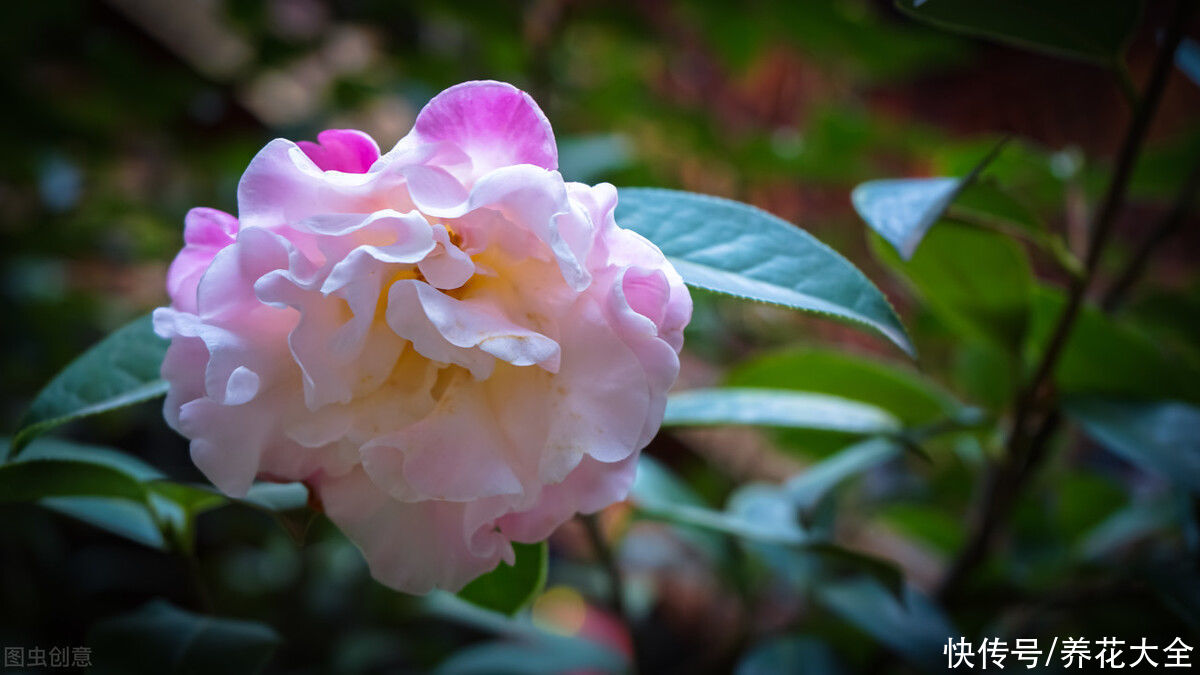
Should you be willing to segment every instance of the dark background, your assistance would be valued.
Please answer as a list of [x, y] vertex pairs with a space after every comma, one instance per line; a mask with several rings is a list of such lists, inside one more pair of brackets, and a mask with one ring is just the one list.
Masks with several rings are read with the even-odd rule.
[[[894, 301], [923, 351], [919, 366], [967, 401], [981, 401], [997, 383], [958, 377], [962, 358], [935, 319], [872, 257], [848, 196], [853, 185], [876, 177], [962, 175], [1004, 133], [1015, 139], [995, 169], [1068, 240], [1100, 190], [1130, 112], [1114, 80], [1103, 68], [950, 35], [906, 18], [885, 2], [843, 0], [613, 3], [553, 0], [434, 3], [298, 0], [40, 2], [6, 2], [0, 10], [0, 94], [5, 118], [0, 127], [0, 420], [10, 433], [39, 387], [83, 349], [121, 324], [165, 302], [164, 270], [182, 243], [182, 215], [197, 204], [235, 211], [236, 180], [254, 153], [271, 138], [311, 139], [324, 127], [355, 127], [370, 132], [385, 150], [407, 132], [420, 105], [446, 86], [468, 79], [505, 79], [532, 93], [553, 122], [568, 179], [689, 189], [749, 201], [804, 227], [858, 264]], [[476, 635], [415, 613], [411, 602], [370, 581], [354, 549], [318, 519], [303, 548], [264, 515], [235, 505], [201, 519], [197, 571], [176, 556], [125, 541], [37, 506], [0, 507], [0, 644], [32, 646], [81, 645], [92, 622], [160, 595], [184, 607], [265, 621], [285, 637], [270, 672], [422, 671]], [[849, 664], [897, 666], [856, 630], [792, 601], [767, 602], [745, 616], [734, 593], [664, 531], [647, 528], [627, 540], [623, 554], [633, 575], [656, 590], [648, 595], [649, 664], [721, 671], [736, 663], [743, 637], [777, 633], [789, 626], [826, 639]], [[1017, 517], [1027, 536], [1008, 561], [1026, 573], [1030, 628], [1060, 635], [1084, 621], [1146, 635], [1195, 635], [1196, 631], [1161, 602], [1124, 586], [1068, 593], [1067, 543], [1111, 514], [1129, 492], [1156, 490], [1074, 436], [1070, 458], [1100, 467], [1097, 473], [1062, 481]], [[717, 382], [733, 366], [785, 345], [823, 345], [897, 361], [904, 357], [881, 340], [835, 323], [699, 294], [681, 379], [688, 386]], [[1139, 234], [1164, 212], [1200, 146], [1200, 88], [1176, 71], [1170, 79], [1102, 273], [1117, 268]], [[717, 432], [660, 438], [650, 449], [716, 504], [738, 483], [784, 477], [829, 449], [761, 435]], [[954, 463], [921, 470], [938, 507], [885, 512], [891, 533], [874, 537], [919, 586], [936, 577], [942, 560], [959, 543], [971, 486]], [[1195, 265], [1200, 239], [1193, 217], [1155, 259], [1128, 312], [1144, 319], [1154, 339], [1195, 360], [1200, 352], [1200, 294]], [[155, 402], [72, 426], [67, 435], [133, 452], [179, 480], [201, 480]], [[573, 523], [552, 540], [551, 584], [589, 590], [593, 573], [587, 543]], [[1150, 2], [1126, 56], [1135, 82], [1145, 79], [1168, 3]], [[984, 600], [967, 623], [986, 626], [1002, 617]], [[1034, 256], [1043, 278], [1057, 279], [1052, 266]], [[867, 484], [863, 504], [889, 487]]]

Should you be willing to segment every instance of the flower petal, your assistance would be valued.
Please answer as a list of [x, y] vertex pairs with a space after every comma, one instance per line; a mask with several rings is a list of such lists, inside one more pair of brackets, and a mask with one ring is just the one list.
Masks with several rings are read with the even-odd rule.
[[208, 208], [192, 208], [185, 217], [184, 247], [173, 261], [167, 273], [167, 290], [175, 309], [194, 313], [197, 308], [197, 288], [203, 275], [218, 252], [233, 243], [239, 227], [236, 217], [222, 211]]
[[338, 171], [348, 173], [366, 173], [380, 156], [379, 147], [369, 135], [361, 131], [349, 129], [330, 129], [318, 133], [318, 142], [302, 141], [296, 143], [310, 159], [323, 171]]
[[392, 499], [375, 485], [361, 468], [339, 477], [321, 477], [315, 481], [315, 487], [330, 519], [352, 539], [363, 552], [374, 578], [393, 588], [408, 593], [426, 593], [436, 587], [456, 592], [474, 578], [494, 568], [501, 560], [514, 561], [514, 554], [508, 540], [494, 529], [493, 521], [508, 509], [499, 498], [468, 503], [439, 501], [403, 502]]
[[386, 315], [387, 322], [397, 334], [411, 341], [418, 352], [433, 360], [455, 364], [468, 368], [477, 379], [485, 379], [491, 371], [492, 361], [488, 355], [518, 366], [538, 365], [552, 372], [559, 367], [559, 346], [552, 338], [514, 324], [497, 307], [476, 301], [469, 302], [452, 298], [424, 282], [409, 279], [398, 281], [390, 287]]
[[586, 455], [563, 481], [545, 486], [538, 501], [532, 508], [503, 516], [497, 522], [501, 532], [515, 541], [531, 543], [546, 539], [561, 525], [578, 513], [593, 513], [626, 498], [633, 484], [636, 472], [637, 454], [615, 463], [603, 463]]
[[557, 149], [551, 125], [541, 110], [529, 95], [506, 83], [491, 81], [470, 81], [448, 88], [432, 99], [420, 112], [415, 123], [413, 133], [423, 142], [448, 141], [458, 146], [470, 157], [475, 175], [480, 176], [495, 168], [519, 164], [531, 164], [547, 169], [556, 169], [558, 164]]

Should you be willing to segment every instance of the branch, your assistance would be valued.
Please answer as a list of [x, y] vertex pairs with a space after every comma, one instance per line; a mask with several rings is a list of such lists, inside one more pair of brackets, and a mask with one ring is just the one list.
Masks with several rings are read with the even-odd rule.
[[1015, 405], [1013, 427], [1008, 438], [1008, 452], [999, 465], [989, 473], [985, 487], [981, 508], [968, 541], [950, 568], [937, 593], [943, 601], [952, 596], [975, 568], [986, 558], [995, 535], [1007, 519], [1022, 488], [1043, 458], [1048, 443], [1060, 421], [1056, 410], [1048, 411], [1032, 435], [1028, 430], [1038, 397], [1049, 380], [1069, 338], [1125, 197], [1130, 177], [1152, 119], [1162, 96], [1184, 28], [1197, 3], [1192, 0], [1177, 0], [1172, 17], [1167, 25], [1167, 34], [1159, 48], [1145, 93], [1138, 104], [1121, 145], [1114, 171], [1095, 219], [1084, 262], [1083, 274], [1071, 282], [1066, 306], [1059, 317], [1046, 348], [1028, 382], [1019, 392]]
[[1142, 276], [1150, 257], [1156, 248], [1175, 234], [1183, 225], [1200, 189], [1200, 158], [1198, 158], [1182, 184], [1171, 211], [1161, 220], [1150, 234], [1145, 238], [1124, 269], [1118, 276], [1102, 300], [1102, 308], [1107, 312], [1111, 312], [1122, 303], [1128, 292]]

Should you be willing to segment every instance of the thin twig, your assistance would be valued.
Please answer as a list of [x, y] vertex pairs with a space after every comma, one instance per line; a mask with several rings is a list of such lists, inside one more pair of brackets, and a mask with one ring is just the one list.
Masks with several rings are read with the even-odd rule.
[[1116, 78], [1124, 100], [1127, 102], [1131, 109], [1136, 109], [1139, 98], [1136, 86], [1133, 81], [1131, 74], [1126, 63], [1121, 59], [1117, 59], [1112, 66], [1112, 70]]
[[1141, 277], [1152, 253], [1182, 227], [1200, 189], [1200, 158], [1198, 158], [1182, 184], [1171, 211], [1163, 218], [1143, 241], [1126, 266], [1104, 296], [1102, 306], [1105, 311], [1112, 311], [1123, 301], [1127, 293]]
[[624, 584], [623, 575], [610, 547], [605, 539], [596, 514], [579, 515], [579, 518], [584, 526], [596, 557], [605, 571], [609, 581], [609, 606], [626, 625], [629, 631], [633, 653], [632, 662], [632, 672], [636, 673], [639, 652], [636, 632], [624, 600]]
[[1084, 261], [1083, 276], [1072, 280], [1066, 306], [1059, 316], [1046, 348], [1027, 383], [1018, 393], [1006, 456], [987, 476], [980, 511], [968, 541], [950, 568], [938, 591], [939, 598], [946, 601], [986, 557], [996, 533], [1007, 519], [1022, 487], [1041, 461], [1048, 443], [1059, 423], [1058, 411], [1048, 411], [1032, 435], [1028, 430], [1041, 395], [1069, 338], [1125, 197], [1131, 173], [1162, 95], [1184, 27], [1196, 4], [1193, 0], [1178, 0], [1165, 37], [1159, 49], [1145, 94], [1137, 105], [1119, 152], [1115, 169], [1095, 219]]

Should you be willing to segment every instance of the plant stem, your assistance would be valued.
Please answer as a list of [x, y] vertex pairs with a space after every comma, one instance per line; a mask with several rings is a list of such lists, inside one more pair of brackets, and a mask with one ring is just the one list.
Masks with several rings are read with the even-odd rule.
[[1022, 489], [1044, 456], [1048, 443], [1059, 423], [1059, 413], [1053, 409], [1046, 411], [1034, 433], [1028, 432], [1041, 396], [1067, 343], [1124, 200], [1132, 171], [1161, 98], [1183, 30], [1196, 4], [1193, 0], [1177, 0], [1165, 37], [1158, 51], [1145, 94], [1135, 107], [1134, 114], [1121, 145], [1114, 171], [1095, 219], [1085, 257], [1083, 275], [1071, 281], [1066, 305], [1059, 316], [1046, 348], [1026, 385], [1018, 393], [1014, 408], [1014, 422], [1008, 439], [1006, 455], [986, 478], [979, 512], [965, 546], [952, 564], [937, 593], [940, 600], [947, 601], [989, 553], [995, 535], [1007, 520]]
[[609, 579], [609, 606], [626, 625], [630, 633], [633, 655], [632, 672], [637, 672], [637, 664], [639, 652], [636, 632], [624, 602], [624, 583], [622, 573], [600, 527], [596, 513], [579, 516], [584, 526], [595, 554]]
[[1136, 109], [1138, 103], [1139, 97], [1137, 90], [1127, 65], [1123, 59], [1117, 58], [1113, 64], [1112, 69], [1117, 81], [1124, 99], [1129, 105], [1131, 109]]
[[199, 559], [194, 553], [183, 553], [182, 555], [195, 592], [197, 604], [204, 614], [213, 614], [215, 606], [203, 574]]
[[1126, 266], [1104, 296], [1102, 303], [1103, 310], [1111, 312], [1120, 305], [1128, 292], [1140, 278], [1153, 251], [1173, 235], [1184, 223], [1200, 188], [1200, 158], [1198, 158], [1180, 187], [1171, 211], [1163, 218], [1143, 241]]

